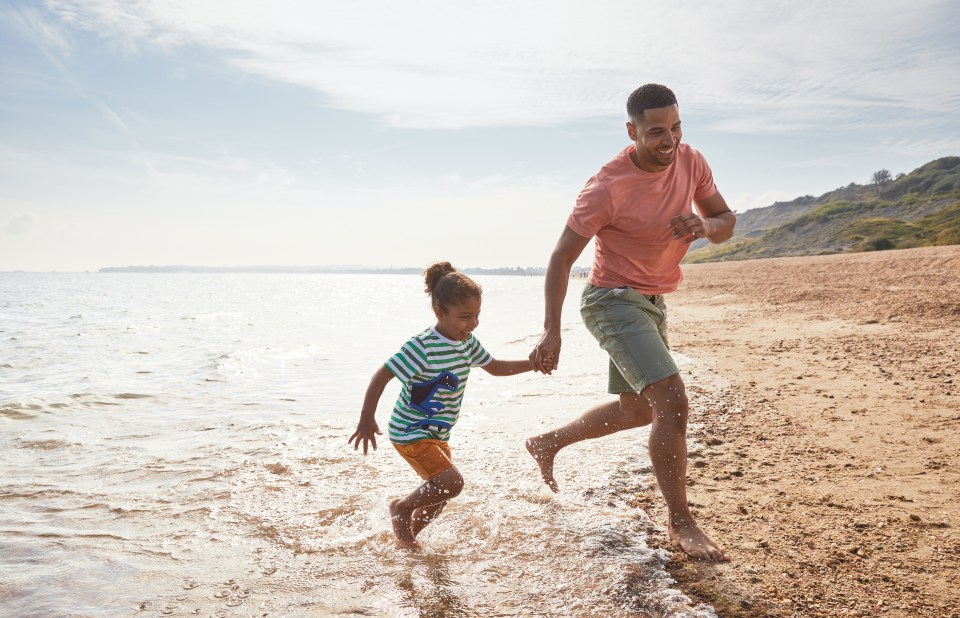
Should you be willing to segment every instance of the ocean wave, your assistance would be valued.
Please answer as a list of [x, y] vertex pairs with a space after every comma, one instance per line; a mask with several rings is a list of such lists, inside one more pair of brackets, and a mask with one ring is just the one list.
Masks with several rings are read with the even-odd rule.
[[0, 417], [15, 420], [26, 420], [36, 418], [38, 414], [43, 412], [43, 406], [36, 404], [12, 403], [0, 405]]
[[57, 439], [37, 440], [19, 438], [14, 441], [14, 447], [37, 450], [53, 450], [77, 445], [80, 443]]
[[243, 318], [244, 314], [240, 312], [213, 312], [209, 313], [205, 313], [190, 315], [180, 318], [184, 320], [202, 322], [239, 319]]

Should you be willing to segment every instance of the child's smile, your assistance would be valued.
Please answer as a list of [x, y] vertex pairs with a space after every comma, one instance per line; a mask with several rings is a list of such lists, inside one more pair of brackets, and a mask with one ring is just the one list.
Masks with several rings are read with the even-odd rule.
[[478, 326], [481, 303], [480, 298], [469, 297], [457, 304], [448, 306], [445, 311], [438, 307], [434, 307], [438, 320], [436, 326], [437, 331], [446, 338], [457, 341], [465, 341]]

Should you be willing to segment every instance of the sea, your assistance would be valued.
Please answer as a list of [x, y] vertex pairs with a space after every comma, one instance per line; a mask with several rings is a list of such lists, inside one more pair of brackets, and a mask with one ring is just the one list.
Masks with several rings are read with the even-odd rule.
[[[607, 361], [580, 321], [577, 303], [582, 282], [572, 279], [564, 311], [562, 359], [557, 373], [495, 377], [475, 368], [451, 442], [455, 462], [466, 480], [465, 489], [421, 536], [423, 552], [398, 550], [391, 532], [386, 503], [413, 490], [421, 481], [383, 437], [377, 450], [363, 456], [346, 443], [357, 423], [365, 389], [374, 371], [412, 335], [435, 322], [420, 276], [384, 274], [184, 273], [1, 273], [0, 278], [0, 617], [194, 616], [373, 616], [421, 617], [524, 616], [717, 616], [711, 607], [695, 603], [678, 591], [663, 566], [670, 554], [646, 544], [653, 521], [630, 501], [652, 479], [642, 428], [567, 448], [556, 458], [559, 495], [546, 489], [523, 439], [574, 419], [589, 406], [605, 400]], [[477, 276], [485, 292], [477, 337], [496, 359], [525, 359], [540, 335], [543, 312], [543, 277]], [[376, 418], [384, 430], [400, 385], [393, 379], [380, 401]]]

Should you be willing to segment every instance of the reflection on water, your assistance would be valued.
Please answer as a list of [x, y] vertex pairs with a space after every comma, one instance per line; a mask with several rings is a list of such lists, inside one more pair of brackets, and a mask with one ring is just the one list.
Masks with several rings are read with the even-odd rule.
[[401, 572], [396, 583], [401, 596], [401, 605], [416, 611], [416, 615], [431, 618], [469, 616], [477, 615], [457, 594], [458, 582], [451, 576], [445, 557], [433, 555], [426, 555], [416, 564], [412, 564], [409, 571]]
[[[396, 550], [385, 509], [389, 499], [407, 493], [421, 481], [384, 440], [377, 452], [364, 458], [347, 447], [369, 376], [407, 337], [429, 323], [430, 312], [417, 277], [344, 277], [304, 275], [0, 275], [0, 573], [0, 615], [154, 616], [177, 615], [248, 616], [714, 616], [673, 590], [662, 567], [666, 554], [646, 547], [647, 516], [628, 504], [643, 471], [650, 469], [640, 431], [566, 449], [557, 459], [558, 496], [545, 489], [522, 439], [571, 418], [602, 397], [607, 363], [578, 322], [575, 288], [567, 303], [563, 365], [557, 375], [493, 378], [480, 371], [472, 382], [451, 445], [467, 487], [423, 534], [424, 553]], [[500, 358], [524, 358], [538, 335], [542, 278], [492, 277], [485, 280], [484, 321], [477, 333], [487, 349]], [[378, 419], [384, 424], [398, 385], [392, 384], [382, 399]]]

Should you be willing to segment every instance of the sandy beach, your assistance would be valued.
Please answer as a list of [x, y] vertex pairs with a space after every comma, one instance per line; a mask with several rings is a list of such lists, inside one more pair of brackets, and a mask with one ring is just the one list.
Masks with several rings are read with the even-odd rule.
[[653, 517], [653, 542], [674, 551], [671, 573], [688, 596], [714, 604], [721, 616], [960, 616], [960, 411], [960, 246], [896, 251], [762, 260], [685, 266], [685, 284], [669, 298], [672, 348], [698, 360], [704, 371], [686, 377], [691, 398], [689, 498], [704, 527], [730, 551], [732, 562], [718, 565], [688, 560], [668, 542], [661, 527], [666, 515], [652, 475], [631, 489], [635, 502]]

